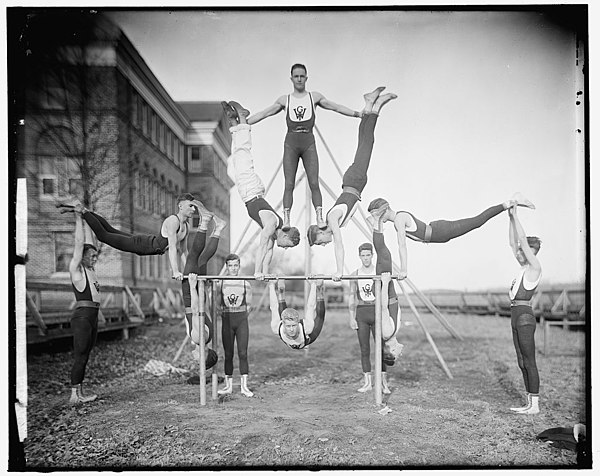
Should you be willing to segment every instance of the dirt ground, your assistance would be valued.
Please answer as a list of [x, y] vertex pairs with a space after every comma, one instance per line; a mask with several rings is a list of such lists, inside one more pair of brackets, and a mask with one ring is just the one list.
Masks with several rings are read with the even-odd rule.
[[[463, 340], [454, 339], [433, 316], [423, 316], [426, 325], [455, 378], [448, 379], [415, 318], [406, 312], [399, 340], [405, 344], [404, 356], [388, 372], [392, 394], [383, 398], [390, 412], [380, 415], [372, 393], [357, 393], [362, 378], [357, 337], [347, 324], [347, 312], [341, 309], [328, 312], [323, 332], [308, 351], [290, 350], [271, 334], [266, 311], [251, 319], [249, 386], [255, 397], [245, 398], [239, 390], [238, 362], [235, 356], [234, 394], [214, 401], [207, 385], [207, 406], [200, 406], [199, 386], [186, 384], [187, 375], [152, 376], [142, 369], [150, 358], [171, 362], [184, 336], [184, 327], [178, 320], [143, 327], [130, 340], [101, 340], [93, 352], [86, 379], [91, 389], [99, 395], [97, 402], [73, 408], [66, 404], [69, 394], [68, 381], [71, 351], [29, 354], [29, 437], [24, 445], [29, 469], [89, 468], [100, 469], [183, 468], [239, 469], [244, 467], [287, 468], [364, 468], [501, 467], [546, 466], [575, 468], [576, 453], [552, 448], [534, 438], [545, 429], [585, 422], [585, 386], [584, 333], [552, 327], [550, 356], [537, 355], [541, 381], [541, 414], [534, 416], [513, 415], [507, 408], [522, 403], [523, 385], [512, 345], [509, 319], [495, 316], [446, 315]], [[175, 366], [195, 370], [190, 347], [186, 349]], [[223, 351], [219, 344], [218, 375], [223, 376]], [[538, 327], [538, 346], [541, 350], [542, 332]]]

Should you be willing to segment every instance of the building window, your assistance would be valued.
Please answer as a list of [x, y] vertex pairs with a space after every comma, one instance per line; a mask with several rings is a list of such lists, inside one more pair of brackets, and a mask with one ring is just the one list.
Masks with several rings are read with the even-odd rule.
[[148, 108], [147, 104], [143, 103], [142, 108], [142, 130], [144, 134], [148, 134]]
[[151, 114], [151, 138], [154, 143], [157, 143], [157, 123], [158, 119], [157, 115], [153, 112]]
[[190, 159], [189, 168], [191, 172], [197, 172], [201, 171], [201, 156], [200, 147], [190, 147]]
[[54, 268], [54, 273], [63, 272], [68, 272], [70, 261], [73, 255], [74, 247], [74, 235], [70, 232], [55, 232], [53, 234], [55, 263]]
[[136, 100], [137, 104], [136, 106], [137, 118], [136, 125], [139, 127], [143, 125], [144, 112], [143, 107], [143, 100], [140, 95], [136, 95]]
[[140, 208], [141, 208], [141, 195], [140, 191], [141, 187], [140, 180], [140, 175], [138, 170], [134, 170], [134, 203], [135, 207]]
[[179, 163], [177, 165], [182, 169], [186, 168], [185, 167], [185, 146], [182, 142], [182, 144], [180, 144]]
[[132, 87], [131, 94], [131, 120], [134, 126], [138, 126], [138, 96], [134, 89]]
[[164, 124], [161, 120], [159, 130], [159, 139], [158, 141], [160, 150], [163, 151], [164, 151]]

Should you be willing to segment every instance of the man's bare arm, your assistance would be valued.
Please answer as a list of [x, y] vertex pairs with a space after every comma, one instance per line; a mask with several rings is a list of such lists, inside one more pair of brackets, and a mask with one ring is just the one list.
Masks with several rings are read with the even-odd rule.
[[282, 111], [285, 107], [285, 96], [282, 96], [277, 99], [275, 103], [261, 111], [252, 115], [247, 118], [247, 124], [251, 125], [255, 124], [261, 121]]
[[361, 112], [354, 110], [342, 105], [336, 103], [324, 97], [321, 93], [313, 92], [313, 98], [316, 104], [327, 110], [330, 110], [346, 116], [353, 117], [361, 117]]
[[172, 277], [178, 280], [183, 280], [183, 275], [179, 270], [179, 261], [180, 257], [178, 252], [177, 231], [179, 224], [179, 222], [176, 216], [168, 216], [164, 222], [164, 229], [166, 233], [168, 241], [168, 254], [172, 272]]
[[402, 215], [402, 213], [398, 213], [394, 221], [394, 225], [396, 229], [397, 233], [398, 250], [399, 254], [400, 264], [400, 271], [398, 275], [399, 279], [403, 279], [407, 277], [407, 255], [406, 236], [405, 227], [406, 229], [405, 219]]
[[269, 298], [271, 314], [271, 329], [274, 334], [279, 335], [279, 328], [281, 319], [279, 313], [279, 303], [278, 298], [275, 287], [275, 282], [271, 280], [268, 284], [269, 288]]
[[72, 281], [77, 281], [83, 278], [81, 271], [81, 264], [83, 256], [84, 240], [84, 231], [83, 220], [81, 214], [75, 212], [75, 223], [74, 246], [73, 256], [70, 262], [69, 269]]
[[306, 333], [309, 334], [311, 333], [314, 327], [314, 322], [316, 314], [316, 296], [317, 284], [316, 280], [310, 280], [310, 288], [309, 295], [307, 301], [305, 316], [304, 321], [304, 328]]

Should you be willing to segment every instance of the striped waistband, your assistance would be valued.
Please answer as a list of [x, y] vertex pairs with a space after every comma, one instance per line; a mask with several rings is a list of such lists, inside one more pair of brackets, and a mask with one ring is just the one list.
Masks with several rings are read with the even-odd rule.
[[511, 307], [516, 306], [531, 306], [531, 301], [527, 300], [512, 300], [511, 303]]
[[98, 308], [100, 307], [100, 303], [92, 301], [84, 300], [76, 301], [75, 308], [82, 308], [86, 307], [93, 308]]
[[263, 197], [262, 193], [261, 195], [257, 195], [248, 200], [247, 200], [243, 203], [247, 204], [255, 201]]
[[343, 188], [343, 192], [346, 192], [355, 195], [360, 201], [361, 199], [361, 195], [359, 190], [353, 187], [349, 186], [344, 186]]

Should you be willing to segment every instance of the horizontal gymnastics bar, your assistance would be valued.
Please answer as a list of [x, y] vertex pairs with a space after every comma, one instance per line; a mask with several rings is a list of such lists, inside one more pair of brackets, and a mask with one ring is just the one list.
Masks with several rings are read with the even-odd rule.
[[[202, 276], [198, 275], [198, 280], [255, 280], [259, 281], [263, 280], [265, 281], [281, 279], [284, 280], [333, 280], [332, 275], [312, 275], [308, 276], [296, 275], [284, 275], [280, 276], [272, 275], [265, 275], [263, 279], [258, 279], [253, 276], [239, 276], [217, 275], [212, 275]], [[381, 275], [344, 275], [339, 279], [346, 280], [369, 279], [381, 279]], [[399, 279], [397, 275], [391, 275], [391, 279]], [[187, 279], [188, 275], [184, 275], [183, 278]]]

